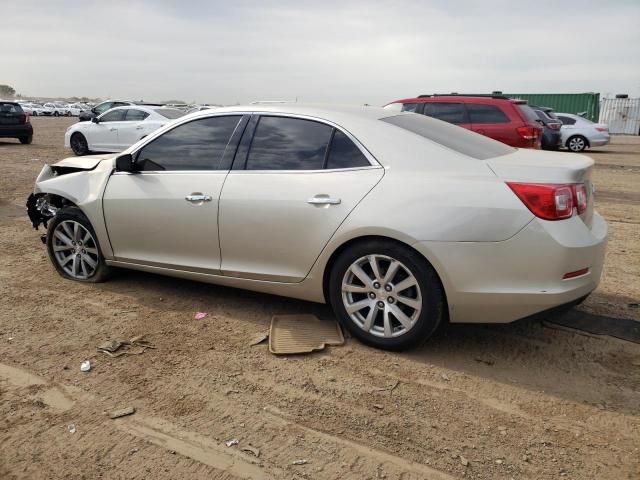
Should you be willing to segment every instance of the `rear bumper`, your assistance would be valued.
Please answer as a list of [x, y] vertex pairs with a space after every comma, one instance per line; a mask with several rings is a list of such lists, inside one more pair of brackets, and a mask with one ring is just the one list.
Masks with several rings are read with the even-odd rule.
[[595, 137], [591, 137], [589, 140], [590, 146], [594, 147], [595, 146], [601, 146], [606, 145], [610, 143], [610, 136], [608, 135], [599, 135]]
[[559, 149], [562, 145], [561, 133], [557, 130], [545, 129], [542, 138], [542, 148], [548, 150], [555, 150]]
[[31, 124], [27, 123], [28, 124], [12, 125], [0, 125], [0, 138], [16, 138], [25, 136], [29, 136], [33, 135], [33, 128]]
[[[607, 238], [607, 224], [601, 216], [594, 212], [591, 229], [578, 217], [556, 222], [545, 221], [536, 218], [511, 239], [501, 242], [421, 242], [413, 246], [429, 259], [439, 273], [444, 285], [449, 307], [450, 321], [454, 323], [507, 323], [571, 302], [587, 295], [597, 287], [601, 275]], [[563, 274], [589, 268], [588, 273], [574, 278], [563, 280]]]

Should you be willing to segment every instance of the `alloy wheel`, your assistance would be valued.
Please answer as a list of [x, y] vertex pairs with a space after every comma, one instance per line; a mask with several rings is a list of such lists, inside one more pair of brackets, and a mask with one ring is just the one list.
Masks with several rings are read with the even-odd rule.
[[77, 279], [87, 279], [94, 275], [99, 263], [99, 256], [97, 244], [92, 234], [81, 223], [71, 220], [66, 220], [59, 223], [55, 228], [53, 232], [53, 240], [52, 247], [55, 258], [60, 267], [70, 276]]
[[408, 332], [418, 321], [422, 308], [422, 297], [418, 281], [412, 272], [402, 262], [385, 255], [367, 255], [353, 262], [344, 275], [341, 288], [343, 306], [350, 318], [358, 327], [372, 335], [385, 338], [398, 337]]
[[583, 138], [579, 137], [574, 137], [576, 138], [572, 138], [569, 142], [569, 149], [573, 151], [578, 152], [584, 150], [585, 146], [585, 142]]

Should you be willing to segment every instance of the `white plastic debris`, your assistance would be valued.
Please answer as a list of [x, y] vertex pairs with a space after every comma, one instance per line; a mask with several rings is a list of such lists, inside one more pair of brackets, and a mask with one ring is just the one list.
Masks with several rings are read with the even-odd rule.
[[227, 447], [230, 447], [236, 445], [240, 444], [238, 439], [233, 439], [226, 442], [225, 442]]
[[308, 460], [304, 459], [297, 459], [292, 462], [293, 465], [304, 465], [308, 463]]
[[89, 361], [88, 360], [81, 363], [80, 369], [82, 372], [86, 372], [90, 371], [91, 367], [91, 365]]
[[72, 434], [76, 432], [76, 426], [74, 424], [70, 424], [69, 426], [68, 424], [68, 432]]

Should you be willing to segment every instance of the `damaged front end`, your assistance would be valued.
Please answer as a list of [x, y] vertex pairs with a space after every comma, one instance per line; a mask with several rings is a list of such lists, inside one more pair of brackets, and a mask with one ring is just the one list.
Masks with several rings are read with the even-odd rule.
[[38, 230], [39, 226], [42, 225], [47, 228], [48, 221], [56, 215], [59, 209], [63, 207], [61, 204], [60, 198], [49, 194], [31, 194], [28, 198], [26, 204], [27, 212], [34, 229]]

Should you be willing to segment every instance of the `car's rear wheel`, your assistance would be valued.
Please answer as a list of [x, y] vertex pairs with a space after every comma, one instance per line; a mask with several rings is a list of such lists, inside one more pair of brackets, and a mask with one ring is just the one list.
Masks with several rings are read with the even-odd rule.
[[79, 209], [74, 207], [67, 207], [58, 212], [48, 225], [47, 246], [49, 256], [59, 274], [65, 278], [78, 281], [98, 283], [105, 280], [110, 273], [110, 269], [105, 262], [94, 230], [89, 221]]
[[70, 146], [74, 153], [78, 156], [86, 155], [89, 151], [88, 144], [85, 137], [80, 133], [77, 132], [71, 135], [70, 142]]
[[31, 135], [27, 136], [24, 136], [19, 138], [20, 143], [23, 144], [31, 144], [33, 139], [33, 136]]
[[329, 280], [329, 296], [333, 308], [342, 325], [353, 335], [368, 345], [390, 350], [401, 350], [413, 347], [427, 340], [434, 332], [442, 320], [445, 303], [442, 285], [434, 269], [421, 255], [407, 247], [390, 241], [371, 240], [356, 244], [342, 253], [333, 265]]
[[576, 153], [584, 151], [588, 147], [588, 142], [586, 138], [580, 135], [576, 135], [569, 138], [566, 143], [567, 148], [571, 151]]

